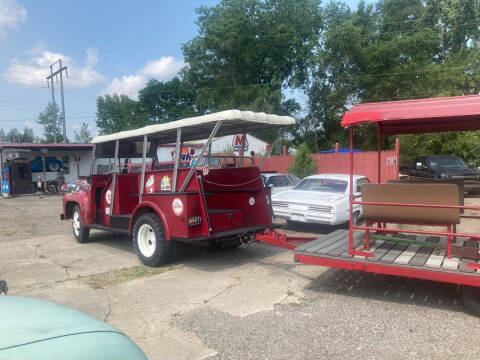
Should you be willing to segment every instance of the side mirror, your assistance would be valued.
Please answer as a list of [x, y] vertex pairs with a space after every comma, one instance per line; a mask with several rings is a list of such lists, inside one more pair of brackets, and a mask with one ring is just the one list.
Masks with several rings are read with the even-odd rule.
[[252, 150], [250, 153], [250, 156], [253, 157], [255, 156], [255, 151]]
[[274, 186], [274, 184], [269, 184], [268, 187], [273, 188]]

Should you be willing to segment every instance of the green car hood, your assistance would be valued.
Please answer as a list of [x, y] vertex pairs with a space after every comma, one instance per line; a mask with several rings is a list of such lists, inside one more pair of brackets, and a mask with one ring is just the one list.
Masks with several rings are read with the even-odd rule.
[[132, 359], [147, 359], [143, 353], [134, 342], [125, 335], [108, 324], [80, 311], [44, 300], [12, 296], [0, 296], [0, 360], [7, 359], [53, 359], [52, 355], [58, 353], [62, 359]]

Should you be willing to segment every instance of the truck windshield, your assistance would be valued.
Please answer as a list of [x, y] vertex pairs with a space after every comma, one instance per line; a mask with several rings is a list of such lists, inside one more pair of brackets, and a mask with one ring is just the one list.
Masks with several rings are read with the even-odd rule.
[[444, 157], [439, 157], [427, 158], [427, 162], [430, 168], [435, 169], [466, 169], [467, 167], [463, 161], [460, 158], [452, 156], [446, 156]]
[[324, 192], [341, 193], [345, 193], [347, 186], [347, 182], [342, 180], [332, 179], [311, 178], [309, 179], [305, 179], [299, 182], [293, 189], [296, 190], [311, 191]]

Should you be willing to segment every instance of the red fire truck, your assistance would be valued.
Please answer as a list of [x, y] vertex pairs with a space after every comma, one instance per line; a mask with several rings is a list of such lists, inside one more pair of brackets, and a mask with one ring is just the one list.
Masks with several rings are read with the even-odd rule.
[[[469, 205], [464, 201], [466, 197], [478, 197], [478, 193], [465, 195], [463, 182], [454, 176], [420, 181], [416, 179], [398, 179], [383, 184], [380, 177], [382, 161], [390, 161], [381, 157], [381, 138], [399, 134], [412, 134], [455, 131], [480, 131], [480, 96], [476, 95], [362, 104], [356, 105], [344, 114], [341, 124], [349, 129], [350, 141], [350, 178], [363, 170], [355, 166], [353, 149], [354, 143], [354, 128], [368, 126], [376, 128], [378, 141], [378, 176], [375, 183], [362, 185], [361, 190], [349, 188], [350, 208], [350, 222], [348, 230], [338, 230], [317, 239], [312, 238], [290, 237], [275, 231], [268, 231], [258, 236], [258, 239], [293, 250], [296, 261], [311, 264], [452, 283], [460, 285], [466, 307], [480, 316], [480, 260], [478, 243], [480, 239], [480, 234], [465, 230], [464, 222], [479, 218], [480, 206]], [[365, 225], [352, 224], [352, 208], [354, 204], [362, 205], [365, 219]], [[463, 227], [463, 231], [457, 232], [457, 226]]]
[[[278, 133], [285, 127], [296, 123], [290, 117], [234, 110], [230, 110], [167, 123], [148, 126], [138, 129], [93, 138], [94, 152], [89, 183], [77, 191], [64, 195], [62, 219], [71, 219], [74, 236], [79, 243], [87, 242], [91, 228], [131, 234], [137, 255], [145, 265], [155, 266], [168, 261], [173, 241], [193, 243], [208, 242], [213, 245], [225, 242], [237, 244], [248, 241], [256, 234], [272, 226], [272, 217], [268, 190], [264, 186], [259, 168], [269, 152], [264, 157], [257, 166], [250, 166], [251, 158], [245, 159], [245, 166], [233, 167], [208, 167], [213, 137], [241, 133], [245, 134], [256, 130], [278, 128]], [[182, 166], [180, 153], [184, 142], [207, 139], [195, 162], [189, 167]], [[176, 143], [173, 168], [162, 169], [156, 166], [158, 144]], [[138, 172], [133, 172], [128, 163], [140, 161], [142, 165]]]

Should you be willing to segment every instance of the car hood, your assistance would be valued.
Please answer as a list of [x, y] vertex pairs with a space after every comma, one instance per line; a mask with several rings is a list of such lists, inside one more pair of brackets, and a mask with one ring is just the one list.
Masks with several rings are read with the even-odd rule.
[[272, 196], [272, 201], [282, 201], [299, 203], [310, 204], [330, 204], [348, 195], [342, 194], [327, 192], [305, 191], [301, 190], [288, 190], [279, 193]]
[[[38, 299], [13, 296], [0, 296], [0, 351], [4, 350], [24, 348], [23, 346], [41, 343], [47, 346], [52, 342], [46, 340], [68, 339], [73, 336], [77, 337], [83, 334], [110, 334], [120, 337], [121, 341], [134, 349], [139, 356], [130, 358], [135, 359], [146, 359], [140, 349], [125, 335], [110, 325], [89, 315], [74, 309], [47, 301]], [[37, 358], [44, 359], [43, 355]]]

